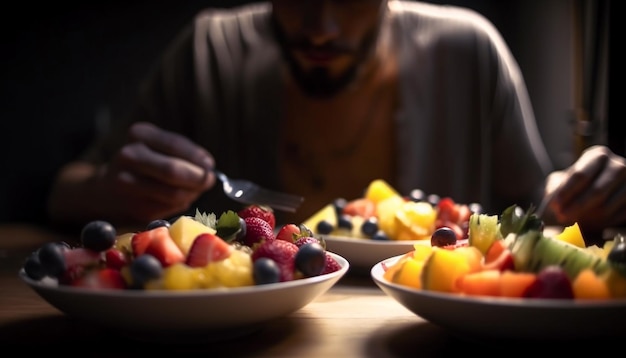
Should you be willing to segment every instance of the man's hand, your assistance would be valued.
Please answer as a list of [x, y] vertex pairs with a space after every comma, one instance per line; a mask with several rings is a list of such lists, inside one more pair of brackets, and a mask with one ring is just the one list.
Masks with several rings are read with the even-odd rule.
[[61, 172], [51, 196], [49, 209], [52, 220], [67, 221], [102, 219], [123, 223], [146, 223], [155, 219], [168, 218], [189, 208], [200, 195], [214, 185], [216, 178], [212, 171], [214, 160], [210, 153], [180, 134], [166, 131], [148, 123], [136, 123], [129, 130], [129, 140], [106, 165], [96, 167], [82, 162], [70, 164]]
[[607, 146], [593, 146], [588, 148], [574, 164], [565, 170], [552, 173], [548, 179], [547, 192], [557, 191], [549, 206], [558, 224], [566, 226], [578, 222], [582, 230], [586, 232], [601, 233], [604, 228], [626, 225], [626, 159], [613, 153]]

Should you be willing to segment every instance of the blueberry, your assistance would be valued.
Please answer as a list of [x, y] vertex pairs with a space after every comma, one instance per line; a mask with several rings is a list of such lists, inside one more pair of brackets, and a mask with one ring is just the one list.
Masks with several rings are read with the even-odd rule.
[[265, 257], [261, 257], [254, 261], [253, 268], [253, 273], [255, 284], [258, 285], [276, 283], [280, 281], [280, 269], [276, 262], [269, 258]]
[[34, 280], [40, 280], [46, 276], [46, 271], [39, 259], [39, 255], [37, 251], [35, 251], [27, 258], [24, 264], [24, 270], [27, 276]]
[[294, 260], [296, 269], [300, 271], [305, 277], [311, 277], [319, 275], [323, 272], [326, 263], [325, 250], [320, 244], [312, 242], [301, 246], [295, 256]]
[[339, 197], [341, 198], [336, 198], [333, 202], [333, 206], [334, 206], [337, 217], [339, 217], [342, 215], [344, 207], [345, 207], [348, 201], [344, 198]]
[[41, 247], [38, 251], [38, 259], [47, 275], [58, 279], [66, 270], [66, 267], [64, 253], [68, 249], [66, 245], [55, 242], [48, 242]]
[[338, 217], [338, 227], [344, 229], [351, 231], [353, 227], [352, 219], [350, 215], [343, 214]]
[[451, 228], [447, 227], [441, 227], [436, 229], [431, 236], [431, 246], [436, 247], [443, 247], [456, 244], [457, 238], [456, 233]]
[[167, 228], [171, 227], [171, 223], [167, 220], [163, 219], [157, 219], [152, 221], [146, 226], [146, 230], [149, 230], [154, 229], [160, 227], [167, 227]]
[[374, 240], [381, 241], [386, 241], [390, 240], [389, 236], [382, 230], [379, 229], [371, 238]]
[[379, 227], [378, 226], [378, 221], [376, 217], [370, 217], [364, 221], [361, 227], [361, 232], [365, 235], [369, 237], [371, 237], [378, 232]]
[[321, 220], [317, 225], [316, 229], [318, 234], [330, 234], [334, 229], [333, 225], [327, 221], [325, 220]]
[[132, 288], [139, 289], [143, 288], [146, 283], [151, 280], [160, 278], [163, 274], [163, 267], [159, 260], [150, 254], [142, 254], [133, 260], [130, 266], [130, 270], [132, 281]]
[[108, 222], [100, 220], [96, 220], [88, 223], [84, 226], [81, 232], [81, 240], [83, 247], [99, 252], [104, 251], [110, 248], [115, 244], [117, 234], [113, 225]]

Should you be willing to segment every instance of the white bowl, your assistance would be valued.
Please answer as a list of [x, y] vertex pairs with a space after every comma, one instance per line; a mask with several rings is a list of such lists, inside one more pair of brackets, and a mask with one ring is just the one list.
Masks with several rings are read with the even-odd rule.
[[47, 283], [45, 280], [35, 281], [29, 278], [22, 269], [19, 273], [19, 277], [51, 305], [68, 315], [107, 326], [139, 338], [156, 338], [200, 334], [208, 338], [222, 338], [248, 333], [258, 328], [268, 321], [287, 315], [303, 307], [332, 287], [348, 271], [349, 265], [348, 261], [339, 255], [331, 253], [340, 265], [342, 269], [329, 274], [286, 282], [262, 285], [232, 288], [222, 290], [158, 291], [122, 290], [101, 290], [97, 291]]
[[603, 343], [608, 337], [626, 336], [626, 299], [591, 301], [569, 300], [530, 299], [471, 297], [420, 290], [389, 282], [383, 277], [385, 265], [389, 266], [396, 262], [400, 256], [396, 256], [382, 261], [371, 268], [371, 276], [375, 283], [388, 295], [418, 316], [463, 337], [485, 341], [485, 337], [515, 340], [522, 339], [551, 340], [557, 339], [600, 338]]
[[430, 246], [430, 240], [409, 241], [387, 240], [374, 240], [367, 238], [344, 237], [328, 235], [320, 235], [326, 241], [326, 249], [342, 256], [350, 263], [350, 272], [364, 274], [368, 274], [374, 265], [384, 259], [406, 253], [413, 250], [415, 244]]

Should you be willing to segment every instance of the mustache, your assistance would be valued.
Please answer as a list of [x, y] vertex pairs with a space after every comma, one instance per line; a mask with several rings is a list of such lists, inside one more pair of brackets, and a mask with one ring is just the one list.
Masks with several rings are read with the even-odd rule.
[[338, 54], [352, 54], [358, 51], [356, 48], [340, 41], [332, 41], [326, 42], [322, 44], [316, 44], [312, 43], [309, 39], [305, 38], [297, 38], [286, 41], [286, 47], [293, 51], [312, 52], [326, 52]]

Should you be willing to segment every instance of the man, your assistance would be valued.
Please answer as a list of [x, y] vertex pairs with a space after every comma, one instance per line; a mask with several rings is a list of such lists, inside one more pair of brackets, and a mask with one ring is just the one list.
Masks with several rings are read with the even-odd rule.
[[317, 0], [279, 0], [229, 10], [209, 10], [198, 15], [193, 24], [180, 34], [143, 85], [136, 110], [78, 162], [71, 163], [59, 173], [49, 201], [50, 219], [58, 223], [80, 223], [97, 217], [119, 223], [142, 223], [196, 210], [218, 213], [238, 206], [225, 198], [211, 169], [216, 166], [231, 176], [253, 180], [264, 186], [305, 196], [304, 204], [295, 215], [278, 215], [282, 222], [299, 222], [337, 197], [357, 198], [371, 180], [382, 177], [404, 194], [416, 188], [461, 202], [480, 202], [488, 212], [499, 213], [508, 205], [537, 205], [546, 193], [558, 189], [546, 216], [563, 225], [576, 221], [589, 231], [626, 222], [625, 161], [603, 147], [593, 148], [568, 170], [549, 175], [553, 170], [538, 132], [522, 75], [503, 39], [488, 21], [467, 9], [416, 2], [376, 0], [327, 1]]

